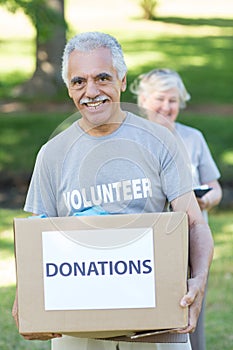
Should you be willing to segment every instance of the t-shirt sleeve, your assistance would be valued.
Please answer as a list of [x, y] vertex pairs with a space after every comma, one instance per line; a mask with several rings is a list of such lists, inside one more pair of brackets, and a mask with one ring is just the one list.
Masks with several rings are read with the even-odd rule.
[[34, 169], [28, 191], [24, 208], [25, 211], [39, 215], [44, 214], [47, 216], [52, 217], [57, 216], [56, 204], [55, 195], [52, 185], [51, 176], [49, 172], [49, 169], [46, 162], [45, 153], [44, 155], [46, 146], [43, 146], [39, 152], [36, 161]]
[[220, 173], [212, 156], [208, 146], [205, 140], [203, 135], [200, 132], [200, 139], [201, 147], [199, 163], [199, 170], [198, 168], [200, 182], [201, 184], [205, 184], [208, 182], [219, 179], [220, 177]]

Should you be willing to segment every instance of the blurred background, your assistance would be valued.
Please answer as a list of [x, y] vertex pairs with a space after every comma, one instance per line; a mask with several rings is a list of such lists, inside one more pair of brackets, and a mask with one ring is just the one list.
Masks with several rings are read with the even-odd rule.
[[[232, 297], [233, 277], [232, 253], [233, 249], [233, 77], [232, 69], [233, 45], [233, 2], [229, 0], [117, 0], [84, 0], [0, 0], [0, 316], [0, 348], [4, 350], [11, 349], [49, 349], [49, 342], [26, 342], [18, 334], [11, 316], [11, 305], [14, 297], [15, 283], [14, 250], [12, 224], [13, 218], [25, 216], [22, 209], [35, 158], [38, 150], [60, 123], [74, 113], [75, 109], [68, 95], [60, 74], [62, 54], [66, 40], [81, 31], [102, 31], [114, 35], [122, 45], [128, 69], [128, 86], [140, 74], [155, 68], [169, 67], [179, 72], [191, 96], [191, 100], [185, 110], [179, 115], [179, 120], [202, 131], [221, 173], [220, 181], [224, 193], [222, 203], [210, 212], [210, 223], [215, 241], [215, 255], [210, 277], [209, 285], [206, 322], [207, 348], [213, 350], [232, 350], [233, 338], [232, 325], [233, 303]], [[136, 99], [128, 89], [122, 96], [122, 102], [136, 103]]]
[[[186, 110], [182, 113], [181, 118], [185, 118], [185, 122], [198, 128], [203, 132], [222, 174], [221, 182], [224, 188], [224, 197], [221, 205], [233, 205], [231, 194], [233, 183], [232, 121], [233, 111], [233, 97], [232, 86], [233, 80], [232, 67], [233, 3], [229, 0], [211, 1], [159, 0], [122, 0], [108, 2], [103, 0], [99, 0], [98, 4], [91, 0], [86, 0], [85, 4], [79, 0], [56, 0], [44, 1], [0, 0], [0, 111], [1, 115], [0, 146], [0, 191], [7, 185], [7, 181], [15, 182], [16, 174], [19, 182], [29, 177], [34, 163], [36, 152], [57, 124], [75, 110], [68, 96], [60, 74], [62, 53], [66, 40], [78, 32], [87, 31], [104, 31], [115, 36], [122, 45], [128, 67], [128, 86], [139, 74], [154, 68], [168, 67], [180, 73], [191, 95], [191, 99]], [[137, 103], [128, 88], [121, 98], [125, 102]], [[0, 195], [0, 201], [4, 206], [9, 198], [9, 193]], [[15, 128], [9, 131], [10, 125]], [[17, 114], [17, 124], [14, 119]], [[13, 134], [17, 129], [17, 135]]]

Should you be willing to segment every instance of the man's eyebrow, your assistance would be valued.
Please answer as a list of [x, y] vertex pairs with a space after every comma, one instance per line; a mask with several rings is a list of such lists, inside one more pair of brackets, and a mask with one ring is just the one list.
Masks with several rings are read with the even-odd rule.
[[99, 74], [95, 77], [98, 79], [99, 79], [102, 78], [100, 79], [107, 78], [111, 78], [113, 77], [109, 74], [105, 72]]
[[76, 76], [71, 79], [71, 83], [75, 83], [79, 81], [80, 82], [81, 80], [81, 82], [86, 80], [82, 77]]

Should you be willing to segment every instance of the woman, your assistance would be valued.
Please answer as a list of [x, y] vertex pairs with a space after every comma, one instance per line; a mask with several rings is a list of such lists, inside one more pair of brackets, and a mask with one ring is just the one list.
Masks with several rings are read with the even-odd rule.
[[[220, 174], [218, 169], [212, 157], [206, 142], [201, 132], [194, 128], [176, 122], [180, 109], [185, 108], [186, 102], [191, 98], [186, 89], [182, 80], [178, 73], [169, 69], [155, 69], [145, 74], [141, 75], [135, 80], [131, 86], [131, 91], [137, 95], [138, 105], [146, 111], [147, 118], [153, 122], [157, 122], [167, 127], [181, 139], [190, 158], [192, 168], [193, 184], [194, 189], [199, 187], [212, 188], [208, 192], [201, 197], [197, 199], [204, 216], [208, 220], [207, 214], [208, 210], [217, 205], [220, 201], [222, 197], [222, 190], [218, 181]], [[203, 307], [201, 312], [196, 330], [191, 336], [192, 350], [205, 350], [204, 322]]]

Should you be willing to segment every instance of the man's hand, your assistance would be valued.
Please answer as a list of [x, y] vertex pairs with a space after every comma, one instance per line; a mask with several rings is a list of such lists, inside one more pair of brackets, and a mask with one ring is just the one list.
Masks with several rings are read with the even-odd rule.
[[[55, 333], [29, 333], [27, 334], [20, 334], [27, 340], [49, 340], [53, 338], [57, 338], [62, 336], [61, 334]], [[16, 291], [16, 295], [12, 309], [12, 315], [15, 321], [17, 328], [19, 328], [18, 317], [18, 302], [17, 293]]]
[[25, 338], [23, 339], [30, 340], [51, 340], [51, 339], [60, 337], [63, 335], [56, 333], [30, 333], [26, 334], [28, 333], [22, 333], [24, 334], [20, 334]]
[[188, 280], [188, 290], [187, 294], [183, 297], [180, 303], [181, 307], [186, 308], [184, 307], [189, 307], [189, 319], [188, 326], [184, 329], [178, 331], [178, 333], [193, 333], [195, 330], [199, 315], [201, 310], [203, 297], [204, 297], [204, 287], [200, 280], [196, 277], [197, 278], [192, 278]]
[[193, 193], [188, 193], [177, 198], [171, 203], [174, 211], [186, 212], [188, 214], [189, 230], [189, 257], [190, 273], [192, 278], [188, 280], [188, 292], [182, 299], [180, 303], [181, 307], [189, 307], [189, 321], [188, 326], [184, 329], [179, 331], [179, 333], [189, 333], [194, 332], [202, 305], [202, 302], [208, 277], [209, 269], [213, 258], [214, 246], [213, 238], [209, 226], [205, 221], [200, 210], [198, 203]]

